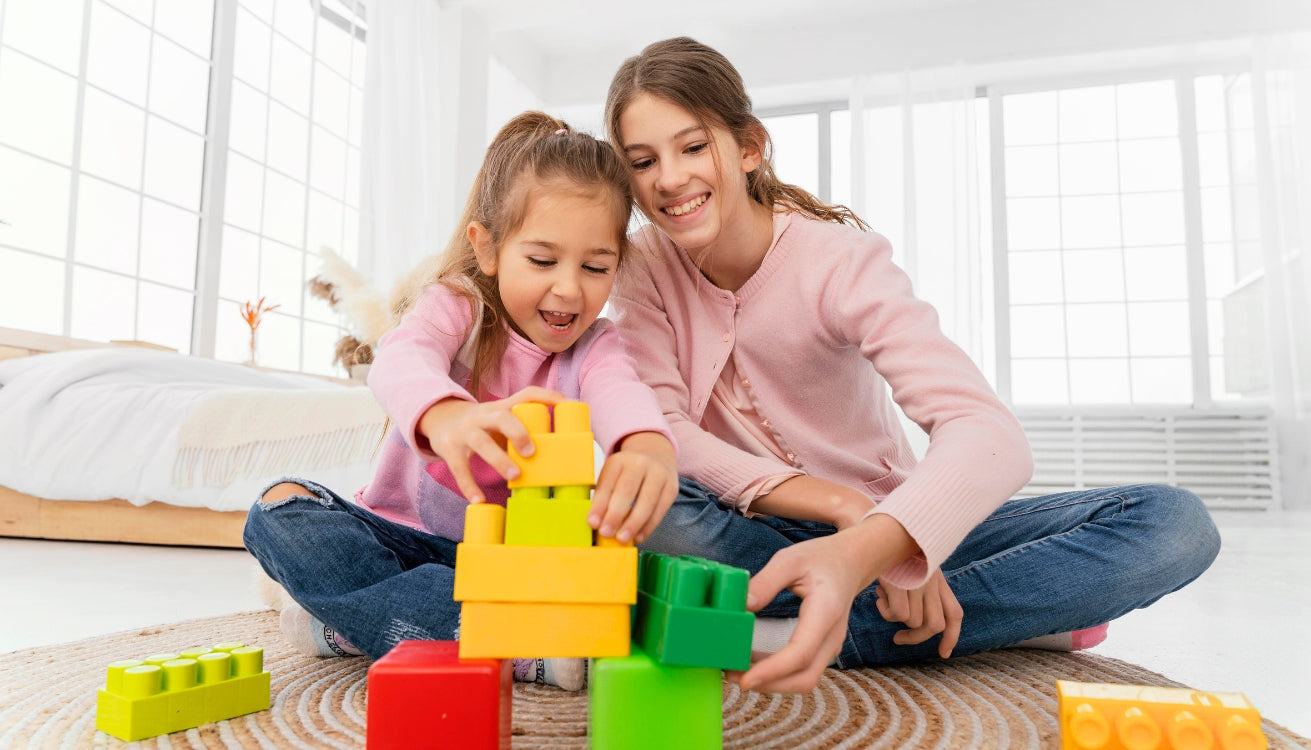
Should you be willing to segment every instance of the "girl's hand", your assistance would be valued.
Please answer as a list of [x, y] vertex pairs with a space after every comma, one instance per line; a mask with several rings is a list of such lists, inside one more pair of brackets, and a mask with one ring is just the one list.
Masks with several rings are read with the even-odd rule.
[[445, 399], [431, 406], [419, 420], [418, 433], [428, 441], [431, 451], [446, 462], [462, 493], [470, 503], [483, 502], [484, 496], [470, 469], [470, 456], [476, 454], [508, 480], [518, 477], [520, 471], [507, 452], [507, 444], [513, 444], [518, 452], [526, 457], [533, 453], [534, 447], [526, 427], [510, 410], [519, 403], [536, 402], [553, 405], [566, 400], [562, 393], [534, 386], [520, 391], [505, 399], [480, 403], [453, 398]]
[[916, 645], [940, 633], [942, 637], [938, 647], [938, 654], [943, 658], [948, 658], [958, 642], [963, 618], [963, 611], [939, 568], [924, 586], [913, 590], [902, 589], [883, 582], [876, 587], [878, 596], [877, 605], [880, 614], [886, 621], [905, 623], [909, 628], [895, 633], [893, 640], [896, 645]]
[[612, 537], [621, 542], [643, 542], [650, 536], [677, 496], [678, 482], [675, 451], [665, 436], [652, 432], [641, 432], [627, 436], [616, 451], [604, 463], [596, 484], [588, 517], [588, 524], [603, 537]]
[[918, 551], [918, 547], [899, 522], [887, 515], [874, 515], [852, 528], [798, 543], [777, 552], [766, 566], [750, 580], [747, 609], [757, 612], [786, 587], [802, 598], [798, 624], [788, 644], [781, 650], [758, 661], [746, 673], [730, 672], [729, 676], [744, 688], [769, 692], [807, 692], [814, 688], [823, 672], [840, 651], [846, 633], [849, 613], [855, 596], [885, 571]]

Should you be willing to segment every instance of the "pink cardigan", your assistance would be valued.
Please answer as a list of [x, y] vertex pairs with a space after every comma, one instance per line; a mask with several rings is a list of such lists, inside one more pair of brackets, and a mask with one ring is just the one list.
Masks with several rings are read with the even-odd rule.
[[[873, 512], [889, 514], [903, 525], [924, 552], [884, 575], [893, 585], [920, 586], [972, 528], [1027, 482], [1033, 461], [1022, 429], [967, 355], [941, 333], [934, 308], [913, 296], [909, 279], [891, 260], [891, 246], [881, 235], [787, 213], [775, 214], [776, 243], [754, 275], [735, 293], [716, 287], [699, 272], [687, 253], [650, 225], [633, 235], [637, 250], [622, 272], [610, 302], [642, 379], [654, 388], [679, 445], [679, 471], [732, 504], [753, 481], [795, 469], [863, 490], [877, 505]], [[710, 395], [730, 353], [764, 428], [791, 458], [791, 468], [772, 455], [749, 454], [699, 427]], [[931, 437], [927, 455], [918, 463], [898, 421], [898, 406]]]

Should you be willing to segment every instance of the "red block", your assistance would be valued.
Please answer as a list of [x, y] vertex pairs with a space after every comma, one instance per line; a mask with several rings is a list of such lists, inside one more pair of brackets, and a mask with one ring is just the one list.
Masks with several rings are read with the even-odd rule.
[[458, 641], [409, 641], [401, 642], [369, 668], [367, 680], [367, 746], [370, 750], [438, 748], [456, 748], [472, 750], [508, 750], [511, 746], [512, 666], [510, 659], [458, 659]]

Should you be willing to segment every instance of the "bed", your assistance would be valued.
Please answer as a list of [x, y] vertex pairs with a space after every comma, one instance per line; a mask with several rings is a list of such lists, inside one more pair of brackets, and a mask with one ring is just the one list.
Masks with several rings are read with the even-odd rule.
[[184, 355], [137, 342], [100, 343], [0, 327], [0, 536], [239, 548], [246, 512], [262, 487], [281, 476], [308, 476], [348, 495], [369, 479], [386, 419], [367, 388], [356, 382], [271, 371]]

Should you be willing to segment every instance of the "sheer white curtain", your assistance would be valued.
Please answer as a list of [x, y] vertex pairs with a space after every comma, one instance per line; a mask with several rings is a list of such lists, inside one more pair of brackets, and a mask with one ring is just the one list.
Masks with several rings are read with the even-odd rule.
[[935, 305], [945, 333], [973, 357], [991, 379], [994, 369], [990, 341], [990, 276], [985, 273], [990, 255], [980, 183], [986, 161], [986, 122], [976, 118], [975, 83], [963, 68], [945, 70], [909, 72], [897, 77], [861, 77], [854, 80], [850, 105], [852, 141], [852, 208], [893, 244], [895, 259], [910, 275], [917, 295]]
[[441, 251], [449, 238], [486, 147], [489, 47], [487, 26], [474, 7], [431, 0], [388, 0], [371, 5], [362, 149], [361, 184], [360, 269], [385, 291], [426, 256]]
[[1294, 32], [1262, 37], [1255, 41], [1253, 74], [1258, 176], [1260, 184], [1264, 271], [1267, 297], [1266, 316], [1272, 402], [1280, 441], [1280, 468], [1284, 507], [1311, 507], [1311, 32]]

